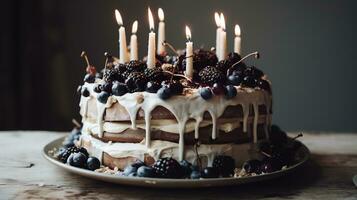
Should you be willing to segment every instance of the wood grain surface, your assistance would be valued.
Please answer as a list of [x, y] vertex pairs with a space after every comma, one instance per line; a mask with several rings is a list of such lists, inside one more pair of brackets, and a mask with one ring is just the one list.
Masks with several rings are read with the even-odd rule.
[[[231, 187], [196, 189], [153, 189], [123, 186], [96, 181], [68, 173], [51, 164], [42, 157], [41, 150], [45, 144], [64, 135], [64, 133], [39, 131], [5, 131], [0, 133], [0, 199], [127, 199], [182, 199], [186, 200], [195, 199], [357, 199], [357, 188], [353, 183], [352, 178], [357, 172], [357, 134], [349, 133], [304, 133], [302, 140], [310, 149], [312, 153], [311, 158], [305, 166], [292, 174], [272, 181], [251, 184]], [[289, 133], [293, 136], [297, 133]]]

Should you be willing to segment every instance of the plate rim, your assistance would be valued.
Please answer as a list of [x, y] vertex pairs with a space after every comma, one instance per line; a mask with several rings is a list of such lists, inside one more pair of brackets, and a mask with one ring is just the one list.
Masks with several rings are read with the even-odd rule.
[[42, 156], [49, 162], [65, 171], [101, 181], [125, 185], [148, 187], [165, 188], [193, 188], [206, 187], [225, 186], [243, 184], [254, 182], [258, 182], [266, 180], [273, 179], [280, 177], [292, 172], [301, 167], [309, 160], [311, 155], [310, 151], [305, 144], [302, 143], [302, 148], [303, 146], [305, 152], [304, 157], [301, 161], [285, 169], [270, 173], [262, 174], [254, 176], [241, 177], [239, 178], [234, 177], [198, 179], [180, 179], [158, 178], [135, 177], [117, 176], [110, 174], [100, 173], [84, 169], [73, 167], [59, 161], [49, 154], [49, 147], [61, 141], [63, 141], [66, 136], [63, 136], [58, 138], [51, 141], [44, 146], [41, 151]]

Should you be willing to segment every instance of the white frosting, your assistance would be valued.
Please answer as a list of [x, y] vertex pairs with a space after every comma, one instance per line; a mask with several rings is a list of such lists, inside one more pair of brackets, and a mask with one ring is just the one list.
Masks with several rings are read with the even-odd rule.
[[[189, 95], [177, 95], [165, 100], [160, 99], [157, 94], [150, 93], [146, 92], [128, 93], [122, 96], [110, 96], [106, 104], [103, 104], [97, 101], [98, 119], [97, 117], [98, 132], [98, 136], [102, 138], [105, 125], [103, 119], [106, 108], [110, 107], [117, 102], [125, 108], [129, 114], [131, 122], [131, 128], [135, 129], [139, 126], [136, 119], [137, 113], [140, 108], [144, 111], [146, 138], [145, 143], [146, 147], [145, 151], [149, 151], [153, 148], [151, 138], [151, 131], [154, 126], [151, 122], [151, 113], [156, 107], [161, 106], [167, 109], [176, 117], [177, 123], [175, 127], [176, 131], [171, 132], [179, 134], [178, 154], [178, 161], [185, 158], [185, 153], [184, 134], [194, 127], [195, 133], [195, 137], [199, 139], [199, 127], [204, 126], [203, 116], [206, 111], [211, 115], [212, 132], [211, 136], [213, 140], [219, 137], [217, 130], [223, 126], [217, 124], [217, 120], [223, 113], [228, 106], [232, 106], [241, 105], [243, 112], [243, 131], [246, 132], [247, 128], [250, 106], [253, 106], [254, 115], [253, 122], [253, 141], [257, 143], [257, 130], [259, 114], [258, 109], [258, 105], [265, 105], [267, 112], [265, 121], [271, 123], [270, 113], [271, 101], [271, 95], [266, 91], [258, 89], [236, 87], [238, 93], [237, 96], [231, 99], [226, 99], [223, 95], [219, 96], [214, 96], [209, 100], [202, 99], [198, 93], [198, 89], [189, 89]], [[96, 98], [96, 94], [93, 90], [93, 84], [85, 83], [84, 87], [88, 88], [92, 96]], [[89, 98], [82, 97], [80, 105], [85, 106]], [[186, 123], [191, 119], [195, 120], [194, 125], [187, 125], [192, 122]], [[268, 128], [265, 129], [267, 135]], [[235, 123], [239, 124], [240, 120]]]
[[[92, 155], [97, 157], [102, 160], [103, 154], [104, 152], [114, 158], [119, 158], [134, 157], [139, 159], [144, 160], [145, 155], [149, 155], [156, 160], [162, 157], [172, 157], [175, 159], [179, 159], [179, 144], [171, 142], [166, 141], [156, 140], [151, 141], [151, 145], [149, 149], [145, 144], [145, 140], [141, 143], [106, 143], [99, 140], [84, 132], [81, 139], [83, 143], [84, 142], [89, 143], [88, 152]], [[240, 163], [246, 159], [242, 156], [247, 154], [251, 148], [250, 144], [246, 143], [247, 144], [229, 144], [201, 145], [196, 149], [200, 157], [204, 162], [204, 166], [211, 166], [215, 155], [228, 155], [239, 159], [235, 159], [237, 163], [242, 164]], [[185, 146], [185, 159], [191, 163], [197, 163], [197, 155], [195, 150], [193, 146]]]

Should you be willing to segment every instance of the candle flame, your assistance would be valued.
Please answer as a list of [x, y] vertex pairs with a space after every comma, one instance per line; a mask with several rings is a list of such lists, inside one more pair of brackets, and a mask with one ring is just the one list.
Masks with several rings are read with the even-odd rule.
[[237, 23], [235, 26], [235, 34], [236, 36], [240, 36], [241, 34], [241, 30], [239, 25]]
[[190, 41], [191, 39], [191, 33], [190, 28], [186, 25], [185, 29], [186, 35], [187, 40]]
[[116, 20], [119, 26], [122, 26], [123, 24], [122, 18], [120, 13], [116, 8], [115, 10], [115, 14]]
[[161, 22], [164, 21], [164, 13], [162, 8], [159, 8], [158, 11], [158, 15], [159, 19]]
[[215, 19], [215, 20], [217, 27], [221, 27], [221, 20], [219, 15], [216, 11], [214, 15]]
[[223, 13], [221, 13], [220, 16], [220, 24], [223, 30], [225, 30], [226, 29], [226, 25], [225, 20]]
[[132, 34], [136, 34], [138, 27], [138, 22], [139, 21], [135, 20], [132, 25]]
[[150, 30], [153, 31], [154, 29], [154, 21], [152, 13], [150, 8], [148, 8], [148, 12], [149, 22]]

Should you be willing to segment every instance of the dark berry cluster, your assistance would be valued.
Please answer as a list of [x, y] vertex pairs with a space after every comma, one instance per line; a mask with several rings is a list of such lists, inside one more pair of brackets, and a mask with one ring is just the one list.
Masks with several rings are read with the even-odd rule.
[[87, 169], [94, 171], [100, 167], [100, 162], [98, 158], [91, 156], [89, 156], [89, 154], [85, 148], [81, 147], [77, 147], [73, 144], [77, 141], [81, 135], [81, 131], [77, 128], [74, 128], [69, 136], [66, 137], [63, 143], [63, 147], [60, 148], [56, 155], [57, 159], [61, 161], [61, 162], [75, 167]]
[[[258, 146], [261, 153], [262, 153], [263, 157], [262, 159], [253, 159], [249, 160], [244, 163], [242, 168], [248, 173], [253, 173], [257, 174], [274, 172], [282, 169], [283, 166], [290, 166], [298, 162], [299, 157], [298, 156], [298, 151], [302, 144], [301, 142], [294, 140], [298, 137], [289, 140], [285, 132], [281, 130], [277, 125], [273, 125], [270, 132], [269, 137], [269, 141], [264, 141], [260, 142]], [[297, 136], [300, 137], [301, 135]]]
[[[264, 77], [264, 72], [253, 66], [247, 66], [242, 60], [241, 56], [236, 53], [229, 53], [225, 60], [218, 61], [217, 57], [214, 51], [209, 51], [201, 49], [194, 50], [193, 61], [194, 75], [189, 85], [183, 78], [178, 79], [174, 74], [184, 75], [186, 67], [186, 56], [185, 52], [179, 56], [157, 55], [157, 64], [156, 68], [148, 68], [145, 62], [134, 60], [124, 64], [117, 64], [111, 56], [107, 56], [106, 68], [100, 73], [93, 74], [93, 70], [85, 76], [85, 82], [94, 83], [96, 77], [101, 77], [104, 83], [98, 84], [94, 86], [93, 91], [98, 93], [97, 98], [101, 103], [105, 103], [110, 95], [121, 96], [130, 93], [146, 91], [152, 93], [157, 93], [161, 99], [167, 99], [174, 95], [182, 94], [184, 85], [188, 87], [200, 88], [199, 93], [203, 99], [207, 100], [216, 95], [225, 95], [228, 99], [236, 96], [237, 92], [234, 86], [242, 85], [241, 86], [254, 88], [258, 87], [264, 90], [271, 91], [270, 84]], [[83, 87], [77, 90], [85, 97], [91, 96], [88, 88]]]

